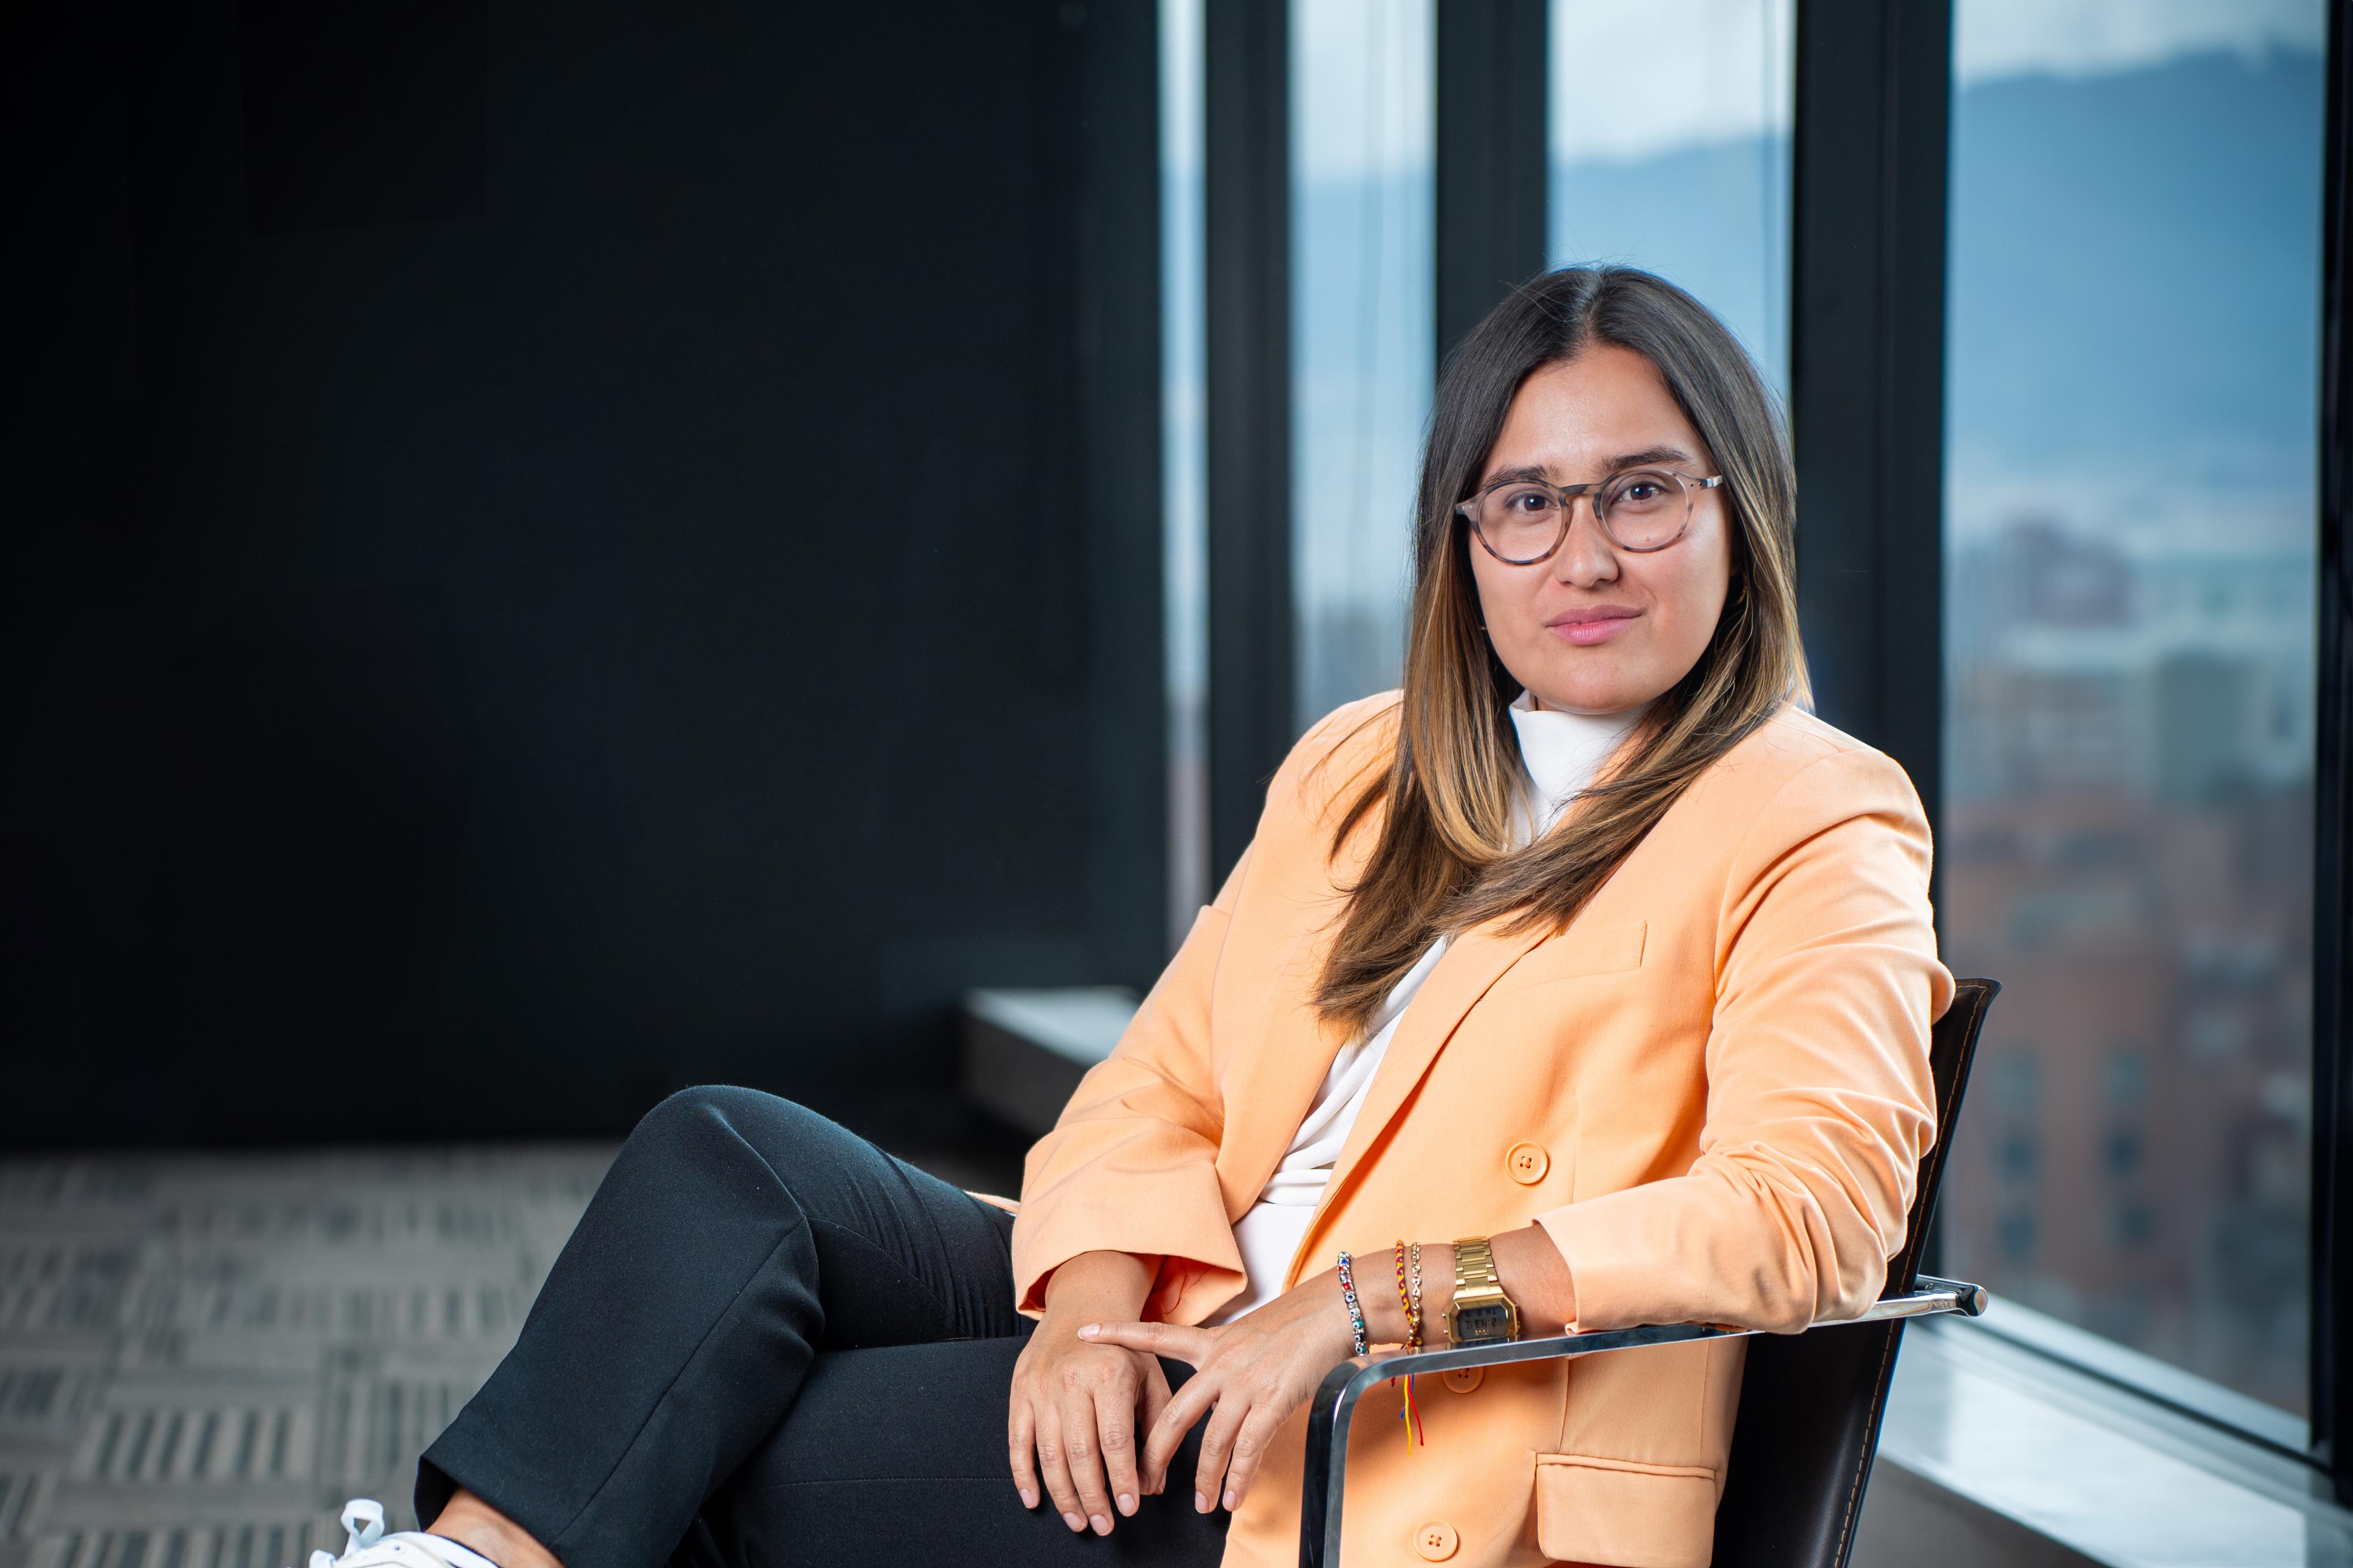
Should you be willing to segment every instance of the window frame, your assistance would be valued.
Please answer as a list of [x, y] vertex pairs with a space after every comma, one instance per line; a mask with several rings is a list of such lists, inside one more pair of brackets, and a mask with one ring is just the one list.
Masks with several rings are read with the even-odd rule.
[[[1796, 94], [1792, 126], [1790, 409], [1806, 522], [1799, 542], [1800, 608], [1822, 717], [1892, 754], [1910, 773], [1932, 821], [1940, 820], [1943, 750], [1943, 463], [1952, 0], [1796, 0]], [[1209, 616], [1208, 761], [1213, 874], [1223, 877], [1253, 828], [1262, 789], [1295, 733], [1291, 547], [1285, 5], [1206, 0]], [[2331, 0], [2327, 37], [2319, 456], [2311, 1279], [2311, 1445], [2303, 1458], [2327, 1474], [2338, 1500], [2353, 1506], [2353, 877], [2348, 877], [2348, 789], [2353, 782], [2353, 551], [2346, 541], [2353, 468], [2353, 0]], [[1508, 285], [1542, 266], [1545, 229], [1544, 0], [1449, 0], [1438, 9], [1436, 321], [1441, 356]], [[2125, 1353], [2104, 1372], [2053, 1344], [2040, 1349], [2205, 1422], [2245, 1430], [2172, 1380], [2137, 1381]], [[1514, 70], [1525, 91], [1473, 104], [1464, 87]]]
[[1220, 886], [1255, 832], [1267, 784], [1296, 737], [1292, 518], [1291, 190], [1288, 5], [1260, 0], [1204, 0], [1205, 426], [1207, 457], [1208, 678], [1205, 707], [1210, 887]]
[[[1944, 708], [1942, 505], [1945, 303], [1952, 0], [1797, 0], [1798, 62], [1793, 140], [1791, 415], [1806, 523], [1799, 535], [1799, 605], [1822, 717], [1889, 752], [1910, 772], [1932, 822], [1940, 820]], [[2309, 1445], [2301, 1457], [2327, 1473], [2338, 1501], [2353, 1505], [2353, 1020], [2348, 1017], [2348, 968], [2353, 964], [2348, 870], [2348, 738], [2353, 736], [2353, 577], [2344, 526], [2353, 477], [2353, 0], [2332, 0], [2328, 23], [2322, 274], [2315, 906], [2314, 1086]], [[2116, 1346], [2113, 1353], [2076, 1353], [2060, 1335], [2025, 1334], [2019, 1342], [2181, 1413], [2276, 1447], [2277, 1434], [2251, 1430], [2225, 1389], [2207, 1399], [2202, 1381]]]
[[2353, 497], [2353, 0], [2333, 0], [2328, 19], [2322, 267], [2319, 478], [2314, 959], [2314, 1177], [2311, 1279], [2312, 1458], [2328, 1470], [2337, 1501], [2353, 1506], [2353, 1016], [2348, 1016], [2348, 969], [2353, 966], [2353, 878], [2348, 878], [2348, 793], [2353, 784], [2353, 552], [2347, 540], [2348, 510]]

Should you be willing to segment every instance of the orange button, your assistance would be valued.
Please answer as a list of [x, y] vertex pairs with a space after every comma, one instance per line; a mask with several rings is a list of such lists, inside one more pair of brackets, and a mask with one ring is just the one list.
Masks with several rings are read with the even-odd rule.
[[1440, 1380], [1447, 1388], [1455, 1393], [1467, 1394], [1479, 1387], [1483, 1380], [1483, 1369], [1476, 1366], [1451, 1369], [1440, 1374]]
[[1458, 1550], [1459, 1539], [1455, 1529], [1441, 1521], [1430, 1521], [1419, 1527], [1414, 1534], [1414, 1547], [1420, 1557], [1429, 1562], [1440, 1562], [1451, 1558]]
[[1548, 1171], [1549, 1159], [1546, 1151], [1535, 1143], [1523, 1142], [1513, 1145], [1506, 1152], [1506, 1167], [1513, 1179], [1522, 1184], [1532, 1185], [1542, 1180]]

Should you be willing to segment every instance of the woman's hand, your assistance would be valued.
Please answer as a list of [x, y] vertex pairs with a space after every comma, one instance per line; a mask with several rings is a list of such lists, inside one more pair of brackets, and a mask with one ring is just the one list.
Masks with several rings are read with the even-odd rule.
[[[1015, 1470], [1027, 1501], [1032, 1499], [1019, 1426], [1024, 1371], [1053, 1329], [1081, 1345], [1137, 1355], [1150, 1373], [1142, 1419], [1149, 1427], [1139, 1465], [1144, 1492], [1163, 1492], [1168, 1466], [1187, 1430], [1208, 1414], [1195, 1487], [1196, 1510], [1235, 1509], [1246, 1498], [1275, 1433], [1314, 1393], [1325, 1373], [1352, 1353], [1353, 1331], [1335, 1269], [1315, 1275], [1233, 1324], [1210, 1329], [1135, 1321], [1150, 1275], [1136, 1275], [1132, 1292], [1100, 1290], [1073, 1278], [1067, 1296], [1054, 1293], [1080, 1265], [1126, 1255], [1092, 1253], [1063, 1266], [1050, 1287], [1047, 1318], [1016, 1371]], [[1545, 1231], [1533, 1224], [1490, 1237], [1500, 1281], [1520, 1309], [1523, 1337], [1559, 1333], [1575, 1319], [1575, 1289], [1569, 1268]], [[1369, 1343], [1402, 1344], [1409, 1333], [1403, 1302], [1394, 1286], [1395, 1253], [1386, 1247], [1357, 1258], [1356, 1274]], [[1427, 1242], [1421, 1246], [1423, 1342], [1443, 1347], [1453, 1279], [1452, 1246]], [[1114, 1477], [1137, 1474], [1136, 1461], [1113, 1443], [1099, 1415], [1096, 1428]], [[1158, 1356], [1186, 1361], [1198, 1372], [1172, 1398], [1159, 1371]], [[1081, 1301], [1129, 1301], [1130, 1310], [1083, 1315]], [[1098, 1479], [1103, 1472], [1082, 1451], [1073, 1456], [1072, 1473]], [[1108, 1532], [1108, 1516], [1096, 1516], [1097, 1532]], [[1077, 1518], [1057, 1490], [1067, 1521]], [[1123, 1443], [1128, 1429], [1114, 1423]]]
[[1088, 1343], [1180, 1359], [1198, 1369], [1153, 1420], [1142, 1457], [1145, 1482], [1155, 1492], [1166, 1489], [1167, 1468], [1187, 1431], [1208, 1414], [1195, 1486], [1196, 1510], [1208, 1512], [1221, 1501], [1231, 1511], [1245, 1499], [1278, 1428], [1314, 1394], [1325, 1373], [1351, 1353], [1354, 1337], [1335, 1274], [1328, 1271], [1307, 1280], [1235, 1323], [1214, 1329], [1130, 1321], [1090, 1322], [1076, 1331]]
[[1169, 1386], [1159, 1363], [1148, 1353], [1081, 1340], [1077, 1330], [1103, 1315], [1134, 1316], [1147, 1294], [1153, 1273], [1145, 1260], [1116, 1253], [1090, 1253], [1063, 1264], [1048, 1285], [1045, 1317], [1016, 1361], [1008, 1409], [1008, 1449], [1012, 1476], [1026, 1508], [1039, 1505], [1040, 1483], [1072, 1531], [1109, 1534], [1114, 1512], [1133, 1516], [1142, 1495], [1160, 1489], [1141, 1484], [1134, 1458], [1137, 1426], [1151, 1426], [1171, 1400]]

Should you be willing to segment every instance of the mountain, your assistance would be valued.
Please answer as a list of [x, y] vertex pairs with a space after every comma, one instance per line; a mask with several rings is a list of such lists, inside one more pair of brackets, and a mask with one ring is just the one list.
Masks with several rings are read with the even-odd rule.
[[[2172, 480], [2193, 487], [2308, 482], [2313, 462], [2324, 81], [2316, 56], [2277, 51], [2256, 59], [2218, 52], [2103, 78], [2019, 77], [1967, 87], [1953, 102], [1947, 414], [1955, 447], [1973, 466], [2004, 472], [2158, 464]], [[1756, 139], [1683, 151], [1634, 163], [1556, 166], [1551, 224], [1556, 259], [1625, 259], [1661, 269], [1710, 301], [1757, 351], [1778, 359], [1786, 328], [1785, 147]]]
[[2080, 82], [2032, 77], [1988, 84], [1957, 93], [1954, 110], [1948, 418], [1957, 447], [2018, 468], [2084, 460], [2159, 464], [2191, 486], [2248, 479], [2246, 465], [2288, 463], [2310, 473], [2316, 421], [2324, 80], [2317, 57], [2276, 53], [2253, 62], [2233, 55], [2194, 56], [2152, 69]]

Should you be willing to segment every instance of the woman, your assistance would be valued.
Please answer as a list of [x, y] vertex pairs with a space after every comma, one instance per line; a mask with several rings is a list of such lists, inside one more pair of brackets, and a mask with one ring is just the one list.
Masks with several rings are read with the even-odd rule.
[[[1643, 272], [1607, 268], [1550, 273], [1500, 305], [1448, 367], [1424, 459], [1406, 684], [1317, 723], [1274, 778], [1256, 839], [1121, 1040], [1029, 1158], [1018, 1219], [930, 1180], [787, 1103], [734, 1089], [675, 1096], [634, 1133], [554, 1268], [514, 1353], [425, 1457], [417, 1500], [431, 1527], [346, 1558], [480, 1568], [648, 1568], [677, 1550], [696, 1562], [1293, 1562], [1305, 1401], [1328, 1368], [1368, 1342], [1444, 1342], [1459, 1289], [1464, 1336], [1699, 1320], [1788, 1331], [1858, 1310], [1879, 1291], [1934, 1125], [1926, 1036], [1951, 995], [1930, 927], [1928, 827], [1900, 769], [1807, 714], [1791, 576], [1793, 476], [1772, 400], [1732, 336], [1691, 298]], [[1419, 1445], [1378, 1418], [1357, 1424], [1346, 1537], [1362, 1562], [1706, 1563], [1743, 1358], [1737, 1341], [1497, 1368], [1418, 1391]]]

